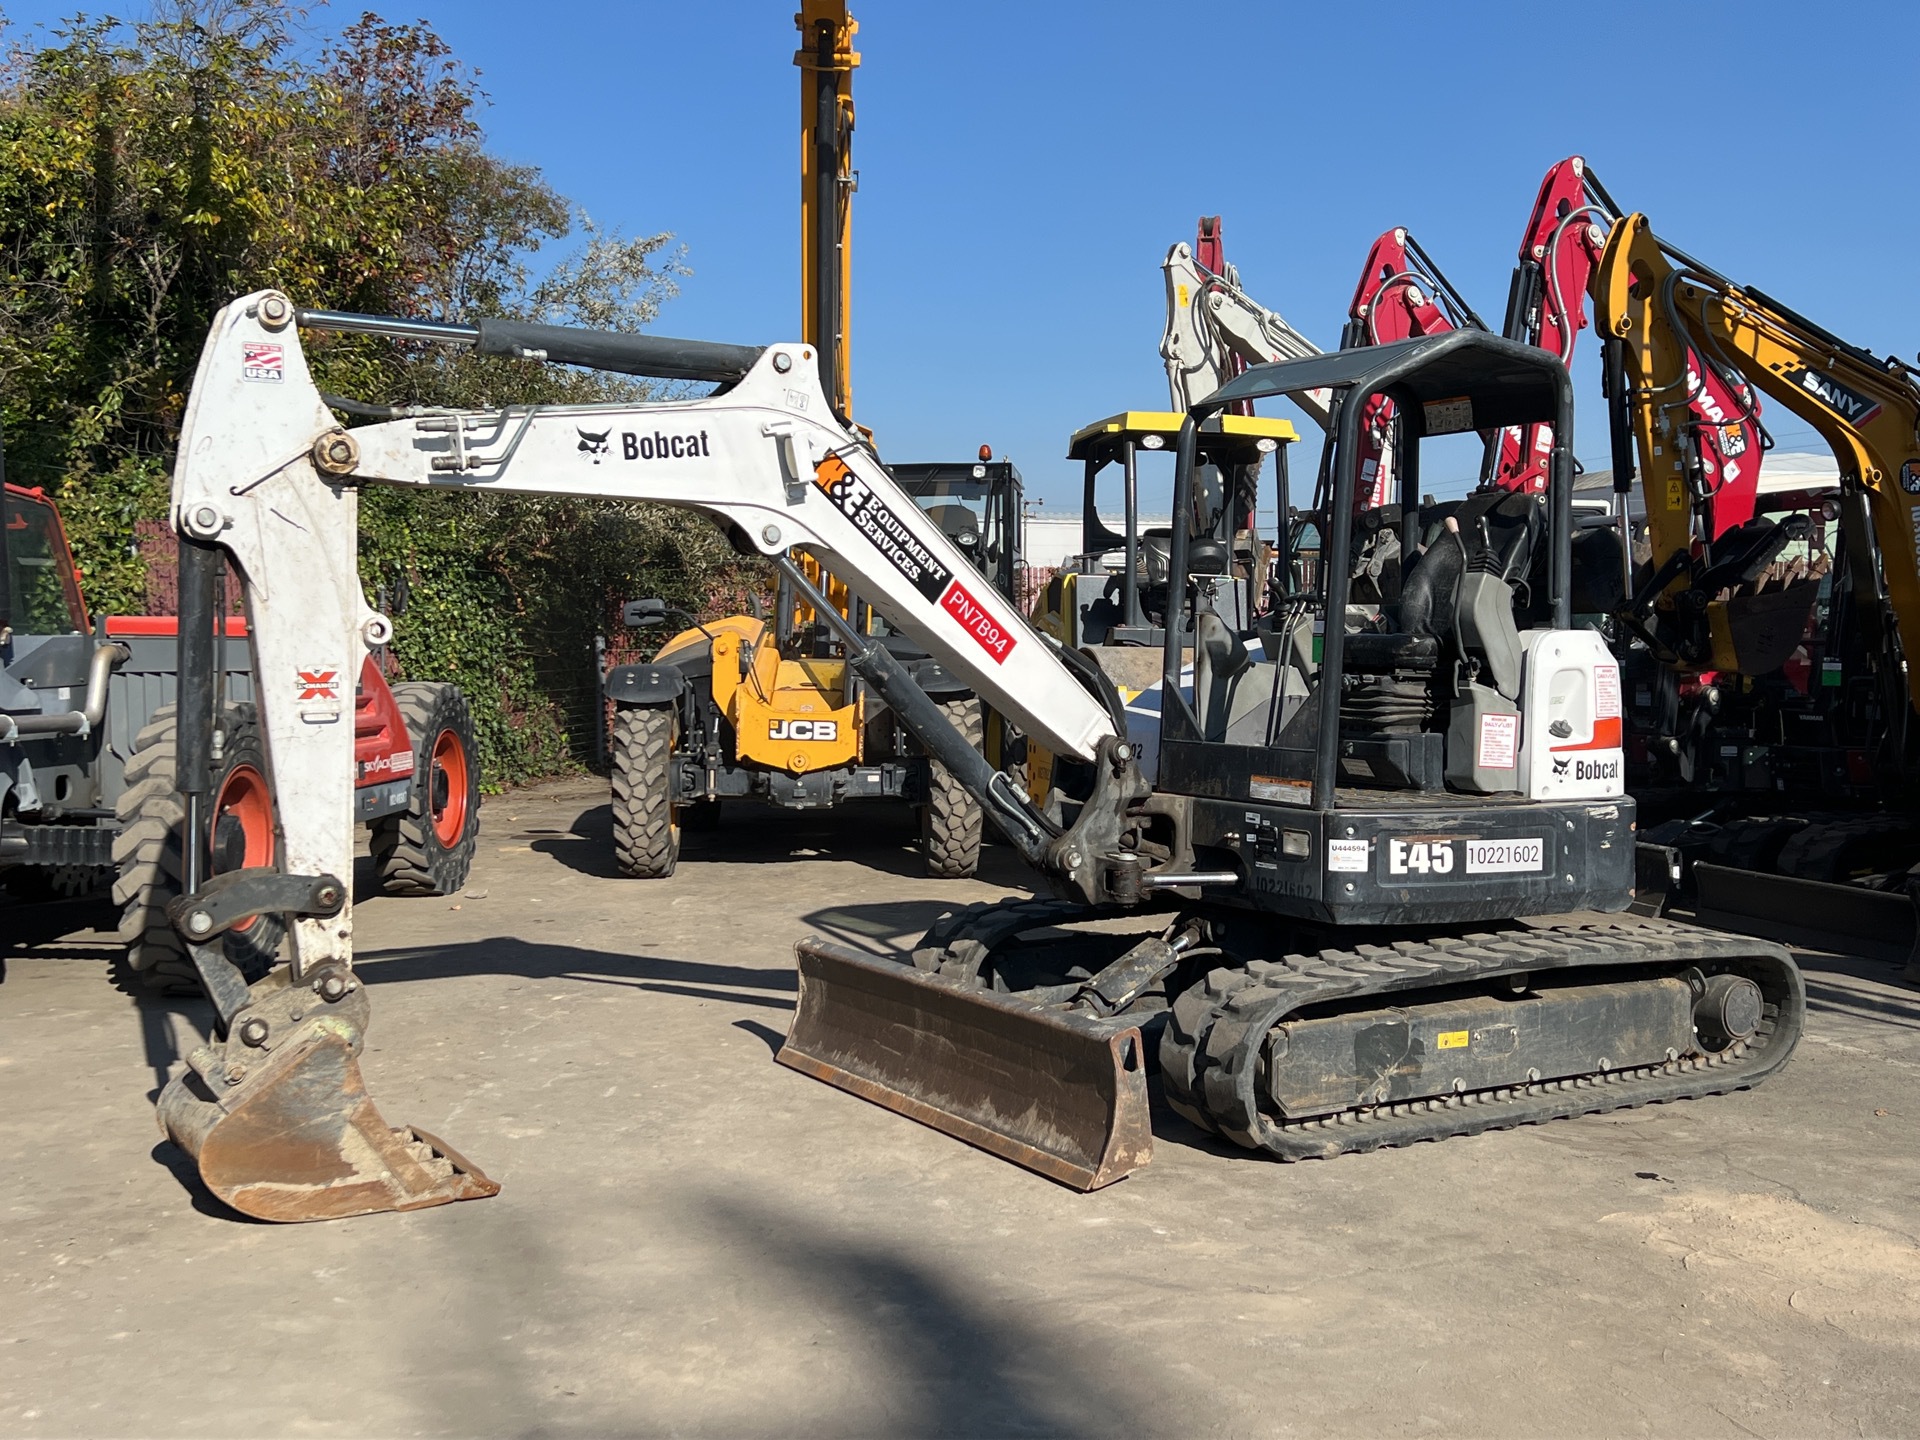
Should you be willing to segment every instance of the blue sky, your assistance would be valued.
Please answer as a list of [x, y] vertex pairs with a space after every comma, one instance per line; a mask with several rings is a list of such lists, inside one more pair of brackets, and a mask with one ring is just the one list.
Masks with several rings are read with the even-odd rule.
[[[1520, 231], [1542, 172], [1565, 154], [1583, 153], [1617, 200], [1709, 265], [1778, 296], [1855, 343], [1911, 357], [1920, 340], [1920, 297], [1911, 260], [1920, 195], [1913, 181], [1911, 75], [1920, 23], [1915, 4], [1347, 6], [1343, 5], [854, 1], [860, 23], [853, 351], [855, 410], [893, 460], [966, 457], [984, 440], [1016, 461], [1052, 513], [1078, 502], [1065, 439], [1080, 424], [1124, 407], [1163, 407], [1161, 258], [1203, 212], [1224, 215], [1226, 244], [1250, 291], [1324, 346], [1334, 345], [1367, 244], [1381, 229], [1406, 224], [1491, 324], [1498, 324]], [[793, 337], [798, 328], [798, 85], [792, 0], [527, 4], [522, 0], [406, 0], [382, 13], [430, 21], [480, 73], [493, 149], [534, 166], [598, 220], [629, 232], [676, 231], [694, 273], [655, 327], [665, 333], [750, 343]], [[1577, 453], [1607, 463], [1591, 330], [1582, 336]], [[3, 0], [6, 16], [28, 27], [76, 6]], [[1807, 428], [1781, 414], [1774, 427], [1783, 450], [1817, 448]], [[346, 23], [361, 4], [315, 10], [317, 25]]]

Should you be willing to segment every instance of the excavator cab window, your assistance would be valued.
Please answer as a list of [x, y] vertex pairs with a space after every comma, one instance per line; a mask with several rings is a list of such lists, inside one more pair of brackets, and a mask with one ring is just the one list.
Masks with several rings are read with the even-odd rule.
[[942, 462], [905, 464], [888, 467], [895, 480], [1002, 592], [1012, 598], [1019, 559], [1019, 523], [1023, 481], [1017, 468], [1008, 461]]
[[[1163, 653], [1162, 787], [1192, 793], [1218, 792], [1221, 767], [1247, 770], [1245, 794], [1266, 785], [1331, 809], [1340, 789], [1489, 793], [1516, 787], [1518, 775], [1488, 777], [1469, 737], [1518, 728], [1523, 629], [1568, 628], [1572, 477], [1569, 457], [1557, 448], [1550, 488], [1544, 497], [1486, 489], [1453, 506], [1430, 529], [1419, 491], [1420, 449], [1427, 438], [1546, 421], [1570, 435], [1572, 402], [1565, 371], [1537, 349], [1474, 330], [1253, 368], [1194, 408], [1180, 435], [1168, 579], [1195, 637], [1190, 651], [1169, 635]], [[1337, 395], [1335, 432], [1309, 508], [1296, 513], [1281, 469], [1274, 550], [1280, 555], [1269, 610], [1254, 627], [1232, 627], [1203, 602], [1218, 547], [1198, 527], [1200, 427], [1225, 405], [1312, 388]], [[1363, 457], [1361, 411], [1375, 395], [1391, 398], [1400, 414], [1396, 496], [1384, 506], [1354, 507]]]

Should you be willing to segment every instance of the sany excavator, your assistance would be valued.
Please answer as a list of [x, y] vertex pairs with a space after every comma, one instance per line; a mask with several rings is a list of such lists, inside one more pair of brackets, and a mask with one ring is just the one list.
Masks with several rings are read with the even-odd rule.
[[[1710, 665], [1715, 682], [1695, 694], [1703, 748], [1738, 757], [1738, 769], [1689, 776], [1675, 799], [1689, 814], [1714, 806], [1724, 819], [1754, 815], [1721, 866], [1694, 866], [1703, 907], [1791, 924], [1817, 923], [1868, 938], [1889, 938], [1912, 925], [1899, 890], [1913, 894], [1920, 835], [1914, 804], [1920, 761], [1915, 718], [1920, 682], [1908, 659], [1920, 645], [1920, 385], [1913, 367], [1851, 345], [1759, 290], [1738, 284], [1661, 240], [1637, 213], [1614, 224], [1592, 285], [1598, 325], [1619, 351], [1614, 390], [1617, 471], [1638, 465], [1653, 541], [1652, 574], [1638, 599], [1660, 594], [1680, 619], [1670, 630], [1693, 653], [1675, 656], [1662, 645], [1667, 629], [1647, 637], [1657, 660]], [[1807, 423], [1829, 445], [1839, 468], [1839, 568], [1823, 583], [1798, 554], [1782, 568], [1777, 557], [1806, 534], [1806, 516], [1753, 516], [1753, 496], [1729, 492], [1701, 462], [1702, 441], [1727, 427], [1702, 423], [1699, 409], [1715, 374], [1763, 392]], [[1836, 684], [1756, 686], [1806, 639], [1815, 651], [1811, 672]], [[1883, 875], [1892, 895], [1827, 883], [1854, 870]], [[1724, 418], [1745, 426], [1758, 410], [1754, 401]], [[1809, 813], [1834, 807], [1854, 814], [1838, 820]]]
[[[193, 854], [174, 915], [214, 1003], [218, 1031], [159, 1098], [160, 1120], [221, 1200], [251, 1215], [290, 1221], [423, 1206], [493, 1193], [496, 1185], [437, 1138], [384, 1124], [356, 1066], [369, 1006], [353, 962], [350, 712], [299, 689], [302, 672], [352, 673], [388, 623], [367, 605], [354, 567], [357, 495], [368, 484], [657, 502], [707, 513], [830, 619], [837, 614], [788, 555], [801, 544], [1058, 759], [1052, 804], [1040, 809], [980, 756], [883, 645], [841, 621], [848, 662], [968, 789], [1055, 899], [961, 909], [936, 925], [909, 965], [802, 940], [796, 1012], [782, 1062], [1076, 1187], [1103, 1186], [1149, 1160], [1146, 1033], [1156, 1029], [1165, 1095], [1183, 1116], [1239, 1145], [1285, 1159], [1329, 1156], [1751, 1086], [1785, 1063], [1803, 1026], [1803, 982], [1781, 946], [1621, 914], [1633, 894], [1634, 805], [1621, 791], [1619, 671], [1598, 634], [1573, 627], [1569, 601], [1572, 394], [1565, 368], [1543, 351], [1474, 330], [1251, 369], [1190, 410], [1177, 438], [1170, 589], [1189, 595], [1204, 496], [1194, 482], [1198, 429], [1232, 403], [1329, 390], [1336, 419], [1323, 501], [1324, 564], [1302, 565], [1283, 478], [1275, 501], [1290, 588], [1260, 660], [1210, 611], [1194, 616], [1195, 698], [1179, 695], [1180, 626], [1169, 624], [1162, 668], [1168, 701], [1156, 782], [1140, 775], [1114, 691], [1095, 666], [1032, 630], [830, 409], [810, 345], [735, 346], [486, 320], [470, 326], [299, 311], [285, 294], [262, 290], [217, 315], [194, 382], [174, 477], [172, 517], [183, 539], [180, 781], [191, 815], [204, 816], [211, 727], [212, 572], [222, 551], [242, 576], [270, 765], [286, 828], [276, 866], [209, 873]], [[1459, 526], [1406, 566], [1392, 610], [1350, 632], [1347, 561], [1364, 409], [1383, 394], [1400, 408], [1403, 524], [1418, 533], [1417, 455], [1427, 435], [1552, 422], [1555, 438], [1547, 502], [1517, 521]], [[452, 411], [342, 429], [309, 378], [302, 324], [719, 385], [696, 401]], [[249, 987], [211, 941], [266, 911], [290, 914], [290, 962]], [[1322, 655], [1291, 641], [1316, 614], [1326, 619]], [[615, 437], [598, 465], [580, 449], [582, 431]], [[1475, 678], [1518, 672], [1517, 703]]]

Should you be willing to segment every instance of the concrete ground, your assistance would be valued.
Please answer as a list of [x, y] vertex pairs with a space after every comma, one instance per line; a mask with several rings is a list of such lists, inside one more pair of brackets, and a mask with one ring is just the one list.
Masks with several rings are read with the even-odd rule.
[[881, 948], [913, 938], [944, 904], [1007, 893], [1023, 875], [1002, 849], [979, 884], [921, 879], [899, 811], [798, 819], [738, 810], [663, 883], [614, 879], [603, 790], [577, 781], [491, 801], [470, 889], [454, 900], [370, 900], [359, 910], [361, 954], [375, 1003], [365, 1072], [386, 1116], [440, 1133], [505, 1184], [494, 1200], [301, 1228], [244, 1223], [198, 1192], [190, 1164], [157, 1137], [149, 1101], [205, 1012], [129, 994], [81, 909], [0, 911], [6, 961], [0, 1006], [0, 1432], [9, 1435], [669, 1434], [674, 1435], [1896, 1435], [1920, 1432], [1919, 997], [1871, 963], [1809, 955], [1810, 1034], [1784, 1075], [1737, 1096], [1288, 1168], [1244, 1156], [1160, 1111], [1153, 1165], [1110, 1190], [1081, 1196], [773, 1064], [792, 1004], [791, 944], [810, 930]]

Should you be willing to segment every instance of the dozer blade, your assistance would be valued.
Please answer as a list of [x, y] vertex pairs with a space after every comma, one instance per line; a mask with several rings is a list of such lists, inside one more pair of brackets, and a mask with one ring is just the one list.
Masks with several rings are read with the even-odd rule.
[[797, 944], [798, 996], [795, 1020], [777, 1059], [792, 1068], [1081, 1190], [1098, 1189], [1149, 1163], [1152, 1145], [1141, 1036], [1136, 1026], [1055, 1010], [809, 938]]
[[[192, 1069], [166, 1086], [157, 1105], [162, 1130], [196, 1160], [202, 1180], [219, 1199], [247, 1216], [277, 1222], [327, 1220], [385, 1211], [403, 1211], [495, 1195], [500, 1187], [457, 1153], [424, 1131], [388, 1126], [369, 1097], [357, 1062], [358, 1028], [345, 1016], [327, 1015], [308, 1021], [268, 1054], [231, 1045], [222, 1053], [207, 1047], [195, 1053]], [[236, 1080], [229, 1061], [236, 1053], [248, 1055]]]

